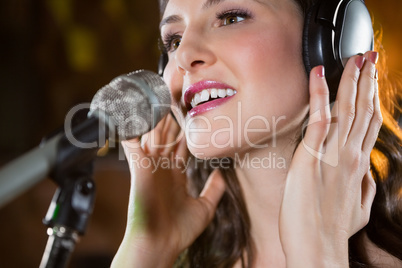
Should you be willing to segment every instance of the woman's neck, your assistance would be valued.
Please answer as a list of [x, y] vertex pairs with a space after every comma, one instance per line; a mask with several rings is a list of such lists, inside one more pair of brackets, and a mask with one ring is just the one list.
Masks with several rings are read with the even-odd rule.
[[286, 267], [285, 258], [281, 245], [279, 235], [279, 215], [283, 192], [287, 174], [295, 146], [295, 144], [289, 142], [289, 138], [282, 141], [278, 141], [277, 146], [268, 148], [250, 151], [238, 158], [236, 162], [236, 171], [244, 196], [251, 223], [251, 234], [255, 247], [256, 267]]

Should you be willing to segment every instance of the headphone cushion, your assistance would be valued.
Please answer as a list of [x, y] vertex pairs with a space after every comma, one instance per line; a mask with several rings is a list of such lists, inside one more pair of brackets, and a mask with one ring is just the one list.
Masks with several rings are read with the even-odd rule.
[[302, 55], [305, 68], [308, 77], [313, 67], [310, 60], [311, 59], [310, 50], [309, 37], [311, 25], [311, 20], [313, 17], [313, 13], [315, 12], [317, 4], [315, 4], [311, 7], [310, 7], [305, 16], [302, 40]]

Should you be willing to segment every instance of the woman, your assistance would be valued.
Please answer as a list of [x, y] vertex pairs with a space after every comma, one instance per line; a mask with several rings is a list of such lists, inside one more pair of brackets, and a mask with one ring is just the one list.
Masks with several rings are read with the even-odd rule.
[[[380, 267], [402, 267], [401, 164], [401, 135], [389, 112], [391, 104], [382, 104], [383, 112], [381, 116], [376, 64], [379, 56], [375, 50], [351, 57], [347, 63], [339, 87], [336, 101], [331, 111], [324, 67], [320, 66], [313, 68], [308, 79], [305, 72], [301, 53], [304, 10], [310, 5], [309, 1], [241, 0], [209, 1], [168, 0], [162, 3], [161, 36], [169, 58], [163, 77], [171, 91], [174, 106], [173, 111], [186, 135], [180, 135], [180, 129], [169, 114], [151, 133], [138, 140], [123, 143], [132, 174], [132, 182], [126, 234], [111, 266], [118, 267], [171, 267], [175, 264], [193, 267]], [[308, 114], [307, 127], [302, 127]], [[372, 150], [380, 130], [378, 142]]]

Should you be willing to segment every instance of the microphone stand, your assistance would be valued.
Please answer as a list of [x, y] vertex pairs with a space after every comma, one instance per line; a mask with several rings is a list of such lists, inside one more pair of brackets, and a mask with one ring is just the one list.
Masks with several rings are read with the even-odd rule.
[[80, 236], [84, 234], [89, 219], [93, 209], [95, 197], [95, 184], [92, 178], [93, 174], [93, 160], [76, 168], [66, 175], [57, 175], [54, 179], [59, 186], [55, 193], [43, 222], [48, 227], [47, 232], [49, 236], [45, 250], [40, 264], [40, 268], [64, 268], [68, 265], [71, 255]]
[[[82, 142], [88, 142], [99, 141], [99, 147], [89, 148], [80, 148], [72, 145], [65, 135], [61, 140], [58, 145], [56, 164], [50, 175], [52, 179], [58, 186], [43, 222], [48, 227], [47, 232], [49, 236], [45, 250], [40, 264], [40, 268], [64, 268], [68, 265], [71, 255], [80, 236], [84, 235], [90, 216], [93, 210], [95, 198], [95, 183], [93, 179], [93, 167], [97, 152], [99, 148], [105, 145], [106, 140], [102, 133], [107, 133], [108, 129], [106, 125], [99, 124], [98, 118], [91, 118], [82, 122], [76, 123], [73, 129], [74, 135]], [[101, 131], [91, 131], [91, 125], [100, 126]], [[86, 118], [87, 111], [82, 113]]]

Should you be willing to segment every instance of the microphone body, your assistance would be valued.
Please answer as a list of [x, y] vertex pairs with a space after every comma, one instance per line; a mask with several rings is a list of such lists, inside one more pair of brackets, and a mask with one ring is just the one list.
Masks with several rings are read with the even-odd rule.
[[8, 164], [0, 170], [0, 207], [15, 197], [33, 186], [48, 175], [56, 174], [67, 171], [76, 165], [88, 162], [94, 159], [99, 148], [103, 147], [108, 139], [124, 140], [140, 136], [155, 127], [158, 122], [170, 111], [170, 94], [166, 85], [158, 75], [148, 71], [139, 71], [130, 74], [117, 77], [96, 93], [91, 103], [88, 118], [73, 126], [65, 124], [65, 131], [55, 135], [32, 150]]

